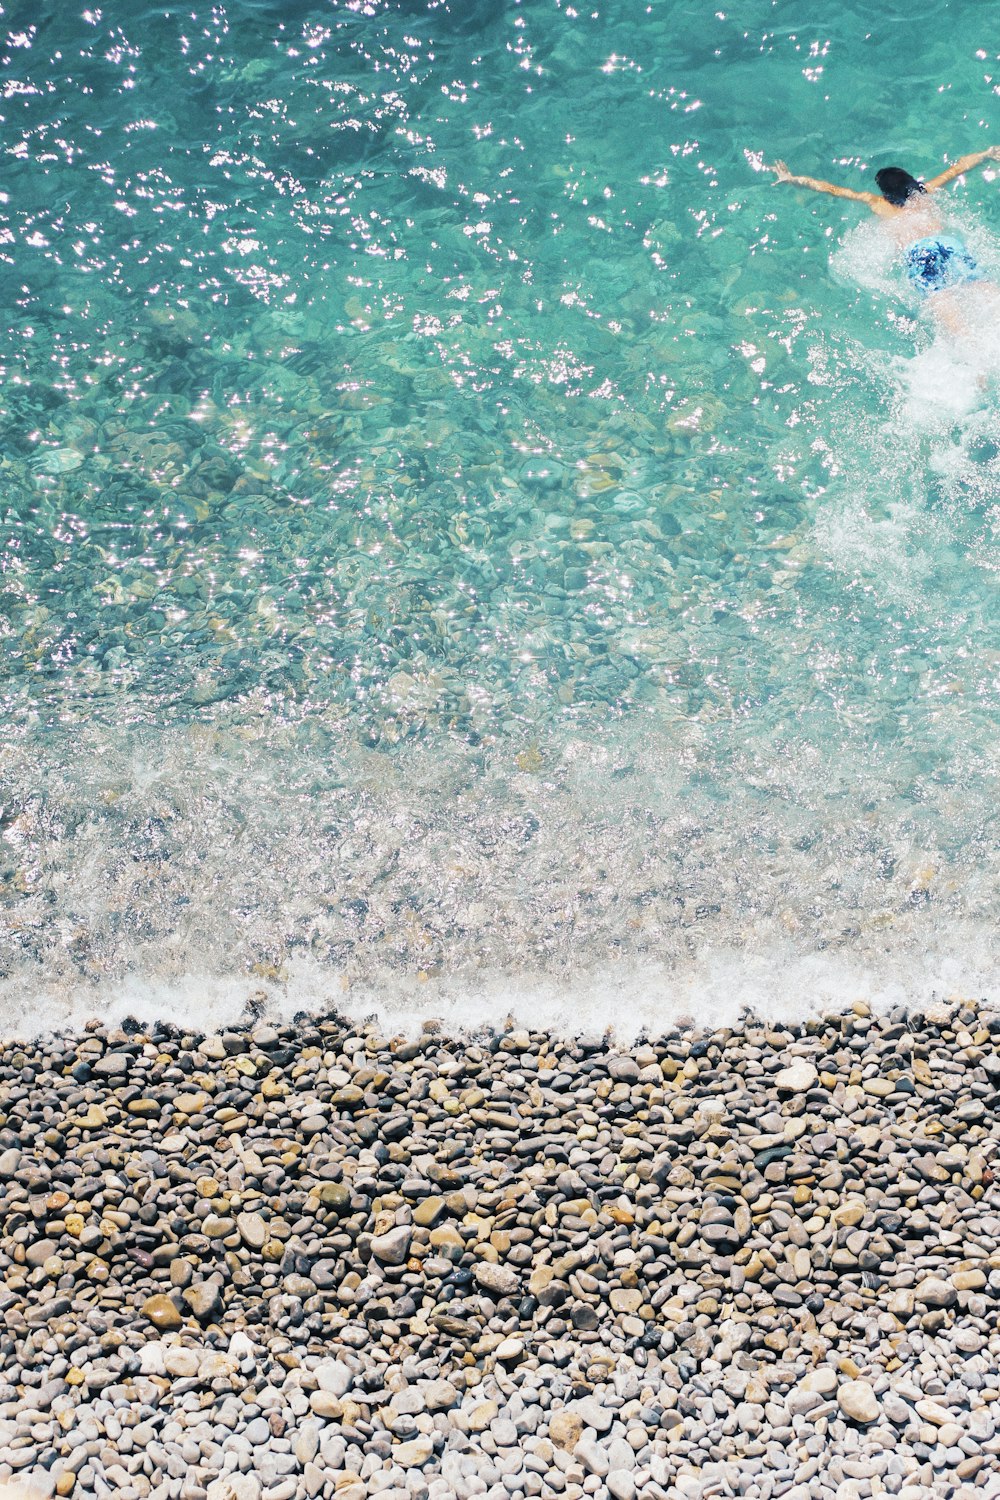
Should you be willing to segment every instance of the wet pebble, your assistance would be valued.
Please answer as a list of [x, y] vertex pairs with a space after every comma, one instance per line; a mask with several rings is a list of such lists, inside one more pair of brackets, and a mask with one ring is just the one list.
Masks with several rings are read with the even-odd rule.
[[993, 1181], [996, 1030], [974, 1011], [945, 1007], [935, 1018], [854, 1013], [787, 1027], [749, 1022], [739, 1031], [670, 1034], [622, 1053], [598, 1038], [558, 1038], [529, 1030], [394, 1040], [332, 1017], [216, 1034], [91, 1031], [0, 1050], [8, 1122], [0, 1130], [0, 1239], [6, 1383], [0, 1387], [0, 1478], [37, 1474], [63, 1495], [135, 1490], [140, 1500], [279, 1500], [285, 1495], [444, 1500], [452, 1494], [698, 1496], [705, 1485], [763, 1500], [777, 1493], [864, 1500], [868, 1473], [927, 1486], [943, 1471], [1000, 1498], [996, 1370], [1000, 1357], [1000, 1200]]

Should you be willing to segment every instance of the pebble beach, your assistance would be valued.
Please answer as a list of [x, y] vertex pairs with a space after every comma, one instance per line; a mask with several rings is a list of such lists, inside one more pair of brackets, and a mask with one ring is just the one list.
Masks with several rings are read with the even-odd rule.
[[853, 1012], [781, 1027], [749, 1021], [734, 1031], [677, 1030], [621, 1051], [609, 1037], [560, 1038], [512, 1027], [473, 1036], [446, 1035], [429, 1022], [417, 1038], [390, 1037], [334, 1016], [256, 1022], [208, 1036], [135, 1023], [4, 1045], [0, 1059], [0, 1479], [11, 1493], [125, 1500], [428, 1500], [748, 1496], [748, 1500], [861, 1500], [880, 1494], [969, 1500], [1000, 1495], [1000, 1189], [997, 1185], [1000, 1016], [942, 1002], [922, 1014]]

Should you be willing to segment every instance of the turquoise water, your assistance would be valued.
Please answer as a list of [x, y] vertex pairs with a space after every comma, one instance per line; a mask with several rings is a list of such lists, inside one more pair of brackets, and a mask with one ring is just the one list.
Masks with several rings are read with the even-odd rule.
[[[1000, 329], [979, 326], [976, 347], [946, 348], [914, 301], [879, 230], [858, 205], [772, 184], [761, 159], [863, 188], [891, 160], [927, 174], [999, 137], [1000, 55], [981, 4], [856, 7], [746, 0], [736, 5], [430, 1], [66, 6], [3, 5], [0, 267], [8, 325], [0, 332], [0, 1004], [8, 1028], [131, 1009], [211, 1019], [260, 992], [285, 1009], [332, 998], [357, 1010], [475, 1020], [505, 1014], [621, 1029], [870, 996], [999, 995], [997, 795], [1000, 664], [1000, 416], [992, 368]], [[1000, 179], [991, 168], [948, 190], [949, 212], [988, 272], [1000, 271]]]

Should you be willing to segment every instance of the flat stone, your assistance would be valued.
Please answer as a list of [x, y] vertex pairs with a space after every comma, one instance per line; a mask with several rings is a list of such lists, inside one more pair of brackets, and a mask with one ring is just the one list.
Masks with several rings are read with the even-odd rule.
[[524, 1350], [523, 1339], [512, 1337], [503, 1340], [496, 1348], [495, 1353], [497, 1359], [506, 1362], [519, 1360]]
[[630, 1444], [620, 1437], [613, 1437], [607, 1444], [607, 1452], [611, 1470], [623, 1470], [632, 1471], [636, 1465], [636, 1456], [635, 1451]]
[[392, 1459], [404, 1469], [421, 1467], [428, 1462], [433, 1455], [434, 1447], [432, 1438], [427, 1435], [420, 1435], [415, 1439], [395, 1445], [392, 1451]]
[[137, 1351], [140, 1369], [143, 1375], [156, 1375], [161, 1376], [165, 1374], [165, 1354], [168, 1346], [161, 1341], [155, 1340], [150, 1340], [141, 1344]]
[[521, 1282], [516, 1273], [508, 1267], [495, 1264], [491, 1262], [484, 1261], [476, 1264], [473, 1269], [474, 1278], [480, 1286], [496, 1295], [503, 1296], [513, 1296], [520, 1290]]
[[94, 1075], [106, 1077], [120, 1077], [129, 1073], [133, 1065], [134, 1060], [131, 1055], [120, 1053], [109, 1053], [95, 1061], [91, 1066]]
[[211, 1096], [202, 1090], [194, 1093], [179, 1094], [171, 1101], [175, 1112], [186, 1115], [193, 1115], [202, 1113], [211, 1102]]
[[776, 1073], [773, 1080], [776, 1088], [782, 1092], [799, 1093], [806, 1092], [814, 1086], [818, 1079], [818, 1072], [813, 1064], [803, 1059], [797, 1059], [790, 1065]]
[[877, 1420], [881, 1413], [881, 1406], [872, 1386], [869, 1382], [860, 1379], [847, 1381], [840, 1385], [837, 1392], [838, 1403], [844, 1414], [854, 1421], [867, 1425]]
[[236, 1226], [244, 1243], [250, 1248], [257, 1251], [261, 1250], [270, 1236], [266, 1222], [259, 1213], [247, 1211], [237, 1215]]
[[761, 1431], [764, 1423], [764, 1412], [763, 1407], [758, 1401], [740, 1401], [735, 1408], [735, 1417], [741, 1431], [751, 1436], [755, 1435]]
[[152, 1098], [139, 1098], [128, 1103], [127, 1108], [128, 1113], [138, 1118], [149, 1119], [158, 1117], [160, 1113], [160, 1103]]
[[528, 1290], [531, 1295], [537, 1296], [548, 1288], [556, 1278], [551, 1265], [542, 1265], [534, 1267], [528, 1278]]
[[320, 1431], [317, 1423], [307, 1422], [298, 1427], [293, 1440], [293, 1451], [298, 1462], [303, 1466], [309, 1463], [315, 1458], [319, 1449]]
[[644, 1299], [642, 1292], [637, 1289], [625, 1288], [615, 1288], [611, 1290], [609, 1299], [612, 1310], [618, 1313], [629, 1314], [635, 1313], [642, 1304]]
[[707, 1244], [718, 1253], [724, 1254], [731, 1250], [735, 1250], [740, 1243], [740, 1237], [732, 1223], [715, 1223], [701, 1225], [700, 1234]]
[[862, 1200], [849, 1198], [833, 1209], [831, 1217], [838, 1224], [845, 1227], [852, 1227], [860, 1223], [867, 1212], [867, 1204]]
[[223, 1239], [234, 1232], [236, 1227], [235, 1221], [227, 1216], [209, 1214], [201, 1223], [201, 1232], [209, 1238], [214, 1239]]
[[444, 1198], [439, 1196], [430, 1196], [421, 1200], [413, 1210], [413, 1221], [418, 1227], [432, 1228], [446, 1211], [446, 1206]]

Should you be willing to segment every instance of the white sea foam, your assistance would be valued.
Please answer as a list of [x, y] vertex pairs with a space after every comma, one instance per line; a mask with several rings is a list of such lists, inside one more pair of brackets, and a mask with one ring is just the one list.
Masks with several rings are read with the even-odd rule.
[[1000, 264], [1000, 244], [992, 233], [971, 214], [959, 228], [983, 272], [983, 279], [944, 294], [947, 303], [919, 297], [903, 276], [900, 251], [879, 220], [867, 219], [847, 233], [830, 260], [834, 276], [875, 295], [876, 326], [890, 333], [893, 348], [880, 348], [878, 337], [859, 358], [870, 371], [882, 364], [893, 385], [892, 422], [907, 433], [940, 433], [957, 421], [995, 405], [995, 383], [1000, 372], [1000, 294], [996, 274]]
[[121, 983], [26, 987], [0, 982], [0, 1022], [5, 1036], [16, 1038], [81, 1028], [94, 1017], [111, 1026], [129, 1018], [148, 1023], [160, 1021], [199, 1033], [245, 1022], [250, 1013], [283, 1022], [299, 1015], [338, 1014], [360, 1025], [374, 1020], [386, 1034], [415, 1036], [427, 1022], [455, 1035], [511, 1025], [563, 1035], [611, 1033], [622, 1045], [684, 1025], [700, 1028], [737, 1027], [748, 1017], [795, 1024], [817, 1015], [841, 1012], [862, 1000], [878, 1011], [900, 1006], [914, 1011], [936, 1000], [970, 1001], [985, 1010], [1000, 1009], [1000, 957], [992, 931], [948, 922], [927, 942], [887, 941], [862, 954], [799, 954], [792, 943], [775, 942], [753, 950], [709, 949], [680, 968], [625, 960], [558, 976], [529, 972], [458, 974], [421, 980], [391, 972], [356, 983], [312, 961], [297, 962], [279, 983], [242, 975], [190, 974], [165, 980], [137, 973]]
[[330, 1005], [407, 1030], [433, 1015], [458, 1028], [494, 1023], [510, 1013], [525, 1024], [631, 1032], [669, 1027], [681, 1016], [728, 1024], [745, 1007], [778, 1016], [884, 997], [918, 1000], [946, 989], [1000, 997], [1000, 947], [994, 943], [1000, 854], [987, 838], [998, 753], [988, 723], [972, 733], [962, 697], [943, 698], [925, 747], [933, 767], [947, 746], [951, 778], [965, 789], [956, 814], [935, 796], [914, 807], [912, 751], [890, 739], [869, 741], [863, 679], [859, 698], [836, 705], [837, 744], [790, 737], [781, 702], [750, 720], [684, 725], [655, 715], [624, 722], [598, 737], [543, 738], [525, 770], [504, 749], [491, 758], [442, 738], [389, 756], [317, 744], [315, 731], [290, 738], [287, 726], [185, 728], [128, 731], [92, 721], [59, 740], [46, 731], [46, 777], [27, 739], [8, 745], [5, 777], [11, 805], [22, 809], [4, 828], [5, 877], [24, 888], [0, 928], [0, 1027], [12, 1035], [134, 1014], [198, 1028], [222, 1025], [258, 999], [283, 1014]]

